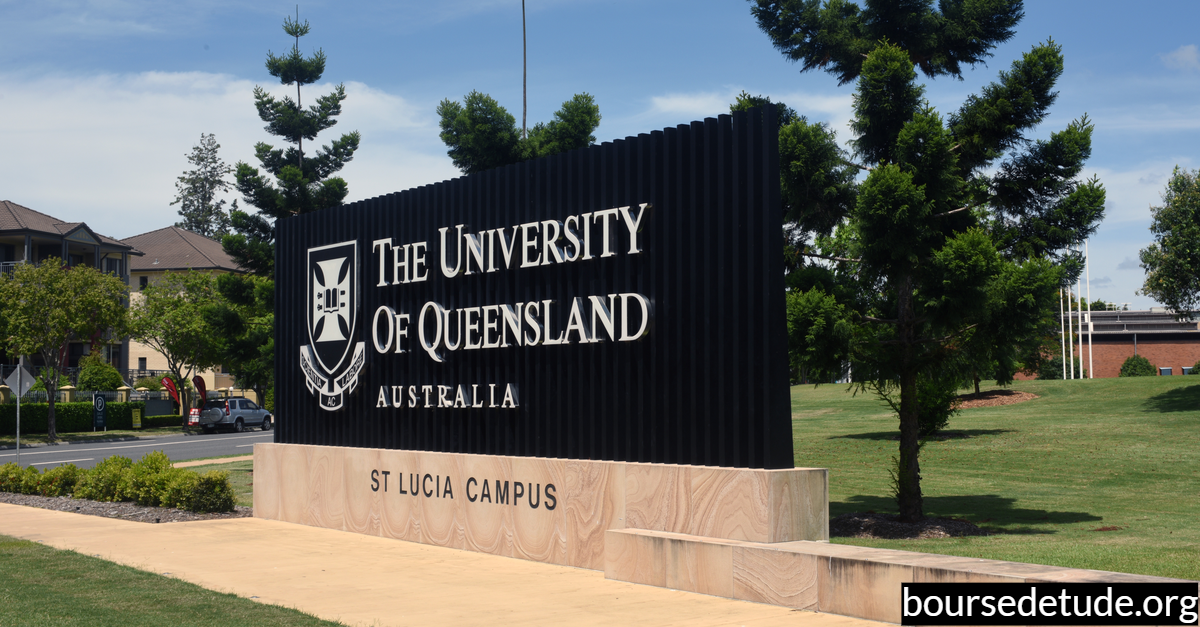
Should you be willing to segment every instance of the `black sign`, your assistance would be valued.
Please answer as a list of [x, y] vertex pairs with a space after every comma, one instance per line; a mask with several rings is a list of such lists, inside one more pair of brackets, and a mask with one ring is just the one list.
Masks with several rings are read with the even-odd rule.
[[719, 117], [292, 218], [277, 223], [277, 415], [276, 442], [531, 456], [775, 468], [792, 467], [776, 120], [773, 110]]
[[93, 415], [94, 421], [94, 430], [106, 430], [106, 401], [103, 395], [94, 395], [93, 403], [94, 411]]

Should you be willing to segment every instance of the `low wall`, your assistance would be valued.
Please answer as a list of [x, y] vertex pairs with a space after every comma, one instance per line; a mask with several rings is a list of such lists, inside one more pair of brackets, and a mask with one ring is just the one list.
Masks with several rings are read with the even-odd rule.
[[597, 570], [604, 570], [605, 532], [612, 529], [643, 529], [758, 542], [825, 540], [828, 536], [826, 469], [769, 470], [497, 456], [283, 444], [255, 444], [254, 513], [258, 517]]
[[895, 623], [900, 622], [902, 582], [1040, 583], [1181, 582], [1173, 579], [832, 544], [828, 543], [828, 472], [824, 469], [767, 470], [460, 454], [269, 443], [254, 447], [254, 513], [257, 517], [602, 571], [607, 578], [718, 596]]
[[607, 531], [605, 578], [757, 602], [894, 623], [901, 623], [901, 583], [1198, 583], [1159, 577], [950, 556], [807, 541], [766, 544], [628, 529]]

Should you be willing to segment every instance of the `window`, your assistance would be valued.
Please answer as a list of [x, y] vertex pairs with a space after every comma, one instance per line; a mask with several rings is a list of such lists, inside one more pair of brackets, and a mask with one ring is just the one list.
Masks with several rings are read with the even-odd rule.
[[139, 276], [139, 291], [143, 290], [147, 287], [148, 283], [148, 276]]
[[143, 371], [147, 370], [147, 358], [143, 357], [138, 358], [138, 370]]
[[243, 409], [250, 410], [255, 410], [259, 409], [257, 405], [253, 402], [248, 400], [242, 400]]

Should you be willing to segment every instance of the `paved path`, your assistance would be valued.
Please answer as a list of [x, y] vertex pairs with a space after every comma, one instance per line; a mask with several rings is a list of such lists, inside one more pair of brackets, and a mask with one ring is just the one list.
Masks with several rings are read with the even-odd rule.
[[607, 580], [602, 573], [260, 519], [221, 520], [154, 525], [0, 504], [0, 533], [76, 551], [273, 604], [288, 606], [351, 625], [626, 625], [868, 627], [883, 624]]
[[[32, 466], [39, 469], [50, 468], [66, 463], [72, 463], [81, 468], [90, 468], [105, 458], [114, 455], [123, 455], [136, 461], [150, 451], [161, 450], [172, 460], [182, 460], [249, 453], [255, 443], [273, 442], [274, 431], [263, 432], [256, 430], [242, 433], [224, 433], [168, 436], [117, 442], [74, 443], [21, 448], [20, 461], [23, 467]], [[16, 449], [0, 449], [0, 464], [16, 461]]]

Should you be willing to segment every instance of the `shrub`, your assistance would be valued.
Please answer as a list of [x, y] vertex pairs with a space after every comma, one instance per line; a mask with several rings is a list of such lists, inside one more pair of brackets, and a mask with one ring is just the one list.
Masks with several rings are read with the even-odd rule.
[[164, 416], [151, 416], [142, 418], [142, 428], [169, 427], [180, 427], [182, 424], [182, 417], [178, 415], [166, 415]]
[[160, 497], [160, 506], [187, 510], [191, 510], [193, 505], [193, 496], [199, 483], [199, 474], [185, 469], [174, 468], [167, 474]]
[[136, 463], [124, 456], [113, 456], [105, 459], [90, 470], [81, 470], [72, 464], [66, 464], [41, 473], [33, 468], [22, 468], [11, 462], [0, 466], [0, 491], [24, 494], [39, 494], [45, 496], [63, 496], [100, 501], [134, 501], [140, 505], [178, 508], [201, 513], [234, 511], [236, 497], [227, 472], [213, 470], [201, 475], [193, 471], [173, 467], [166, 455], [158, 450], [145, 455]]
[[952, 415], [958, 412], [956, 399], [957, 391], [953, 386], [949, 386], [935, 379], [920, 377], [917, 385], [919, 412], [918, 418], [920, 437], [929, 437], [934, 435], [946, 427]]
[[[36, 477], [37, 471], [32, 468], [22, 468], [14, 462], [10, 462], [0, 467], [0, 491], [21, 494], [32, 493], [26, 492], [27, 486], [36, 488]], [[29, 480], [29, 474], [31, 472], [36, 476], [31, 484]]]
[[[1037, 372], [1037, 379], [1042, 380], [1059, 380], [1063, 379], [1063, 360], [1060, 354], [1043, 360]], [[1086, 379], [1086, 370], [1083, 368], [1080, 357], [1074, 357], [1074, 364], [1076, 376], [1083, 372]]]
[[1195, 375], [1200, 375], [1200, 361], [1197, 361], [1192, 367], [1190, 374]]
[[145, 506], [158, 506], [165, 487], [163, 483], [167, 478], [168, 471], [173, 470], [172, 463], [168, 457], [161, 451], [153, 451], [143, 456], [138, 462], [132, 465], [124, 477], [125, 483], [121, 489], [122, 494], [128, 499]]
[[200, 475], [192, 493], [192, 499], [189, 510], [200, 513], [233, 511], [236, 501], [234, 491], [229, 481], [227, 472], [213, 470]]
[[73, 497], [101, 501], [116, 501], [129, 500], [123, 492], [123, 488], [130, 485], [130, 480], [127, 476], [131, 471], [133, 464], [132, 460], [123, 456], [115, 455], [103, 460], [91, 469], [83, 473], [76, 485]]
[[1145, 357], [1134, 355], [1125, 360], [1120, 369], [1119, 376], [1124, 377], [1147, 376], [1153, 376], [1157, 375], [1157, 369]]
[[73, 464], [68, 463], [57, 467], [45, 470], [37, 479], [37, 494], [49, 497], [68, 496], [73, 493], [81, 473], [80, 469]]
[[148, 376], [138, 379], [133, 386], [135, 389], [140, 388], [145, 388], [151, 391], [160, 391], [164, 389], [158, 378]]
[[76, 387], [81, 390], [98, 391], [115, 391], [126, 384], [117, 369], [108, 363], [99, 354], [92, 354], [80, 359], [80, 370]]

